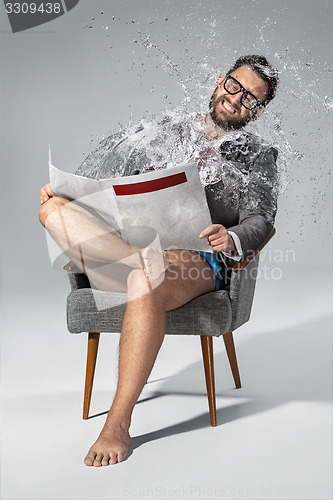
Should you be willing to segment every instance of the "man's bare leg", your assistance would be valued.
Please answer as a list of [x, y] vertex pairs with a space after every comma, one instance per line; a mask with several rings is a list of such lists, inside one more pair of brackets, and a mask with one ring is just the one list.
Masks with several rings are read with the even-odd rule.
[[84, 273], [81, 256], [83, 247], [86, 262], [94, 272], [94, 265], [102, 262], [106, 264], [115, 260], [122, 260], [135, 269], [131, 271], [128, 280], [128, 302], [124, 318], [120, 342], [118, 387], [115, 398], [99, 438], [89, 451], [85, 461], [86, 465], [98, 466], [112, 464], [122, 461], [126, 455], [130, 437], [128, 432], [134, 406], [148, 378], [164, 337], [165, 327], [165, 312], [181, 306], [195, 297], [214, 289], [215, 279], [210, 267], [203, 258], [195, 252], [180, 250], [169, 251], [162, 265], [172, 262], [165, 273], [165, 279], [160, 277], [159, 265], [154, 265], [154, 255], [149, 248], [142, 251], [142, 257], [148, 261], [147, 269], [155, 279], [147, 282], [147, 277], [137, 259], [140, 248], [126, 243], [114, 229], [105, 222], [79, 206], [56, 196], [47, 201], [40, 209], [40, 220], [55, 240]]
[[165, 273], [165, 277], [162, 283], [155, 288], [151, 287], [147, 293], [146, 277], [142, 271], [137, 269], [130, 273], [128, 281], [129, 293], [129, 299], [134, 290], [133, 296], [139, 297], [128, 301], [124, 317], [120, 340], [119, 353], [119, 369], [118, 382], [116, 394], [105, 424], [97, 440], [90, 449], [84, 461], [87, 466], [104, 466], [120, 462], [125, 458], [130, 440], [129, 430], [133, 408], [148, 378], [163, 340], [165, 332], [165, 312], [177, 308], [200, 295], [215, 290], [215, 278], [211, 269], [203, 257], [193, 251], [179, 250], [168, 251], [168, 258], [171, 263]]
[[[130, 244], [123, 240], [118, 232], [104, 220], [94, 215], [77, 204], [60, 197], [53, 197], [41, 206], [39, 214], [40, 220], [52, 237], [81, 271], [88, 275], [89, 279], [101, 290], [120, 291], [126, 291], [126, 282], [123, 290], [113, 288], [112, 265], [108, 273], [108, 264], [115, 262], [121, 262], [132, 268], [140, 268], [147, 267], [148, 272], [159, 275], [167, 266], [167, 260], [158, 252], [151, 248], [144, 248]], [[120, 285], [116, 281], [116, 286]]]

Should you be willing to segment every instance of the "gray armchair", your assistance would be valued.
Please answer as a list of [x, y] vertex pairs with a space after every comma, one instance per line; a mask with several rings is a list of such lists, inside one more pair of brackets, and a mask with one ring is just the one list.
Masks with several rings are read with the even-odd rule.
[[[166, 334], [179, 335], [200, 335], [210, 414], [211, 426], [217, 426], [216, 415], [213, 348], [212, 336], [218, 337], [222, 335], [236, 387], [240, 389], [241, 385], [232, 332], [249, 320], [254, 295], [259, 257], [259, 252], [275, 233], [274, 227], [262, 246], [247, 259], [238, 263], [229, 271], [228, 282], [226, 289], [212, 292], [199, 296], [181, 307], [166, 313]], [[71, 287], [71, 291], [67, 298], [67, 320], [68, 330], [72, 333], [88, 332], [88, 341], [86, 375], [83, 411], [83, 419], [88, 419], [100, 334], [104, 332], [113, 333], [121, 331], [122, 321], [126, 306], [123, 293], [114, 293], [95, 290], [91, 290], [88, 278], [85, 274], [75, 271], [71, 262], [66, 267]], [[96, 306], [96, 299], [100, 307]]]

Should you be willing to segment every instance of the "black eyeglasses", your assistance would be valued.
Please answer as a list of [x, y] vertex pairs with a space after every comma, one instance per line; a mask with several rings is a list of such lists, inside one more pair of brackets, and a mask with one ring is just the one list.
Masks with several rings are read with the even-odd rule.
[[240, 101], [243, 106], [248, 110], [252, 110], [263, 104], [251, 93], [242, 87], [242, 86], [235, 78], [229, 75], [225, 79], [224, 84], [224, 88], [229, 94], [233, 95], [242, 92], [242, 95]]

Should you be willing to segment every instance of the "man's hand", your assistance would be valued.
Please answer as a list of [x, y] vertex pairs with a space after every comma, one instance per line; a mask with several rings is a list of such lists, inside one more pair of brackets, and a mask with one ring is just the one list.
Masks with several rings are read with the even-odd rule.
[[42, 206], [49, 198], [56, 196], [56, 195], [51, 189], [50, 184], [48, 184], [41, 188], [40, 193], [40, 202]]
[[199, 237], [202, 238], [207, 237], [207, 243], [211, 245], [214, 252], [222, 251], [228, 253], [235, 251], [236, 249], [234, 242], [232, 238], [224, 226], [220, 224], [213, 224], [200, 233]]

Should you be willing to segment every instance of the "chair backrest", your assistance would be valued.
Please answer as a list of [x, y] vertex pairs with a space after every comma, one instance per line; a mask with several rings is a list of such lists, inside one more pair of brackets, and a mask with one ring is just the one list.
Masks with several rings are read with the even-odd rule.
[[260, 252], [274, 235], [276, 231], [274, 227], [273, 227], [270, 233], [261, 246], [246, 259], [234, 265], [231, 271], [229, 293], [232, 310], [232, 322], [230, 328], [231, 332], [249, 320], [251, 312], [255, 289], [259, 262], [260, 256]]
[[232, 322], [230, 328], [231, 332], [249, 320], [251, 312], [255, 289], [258, 267], [260, 257], [258, 253], [244, 268], [238, 269], [232, 269], [231, 273], [230, 282], [229, 294], [232, 312]]

